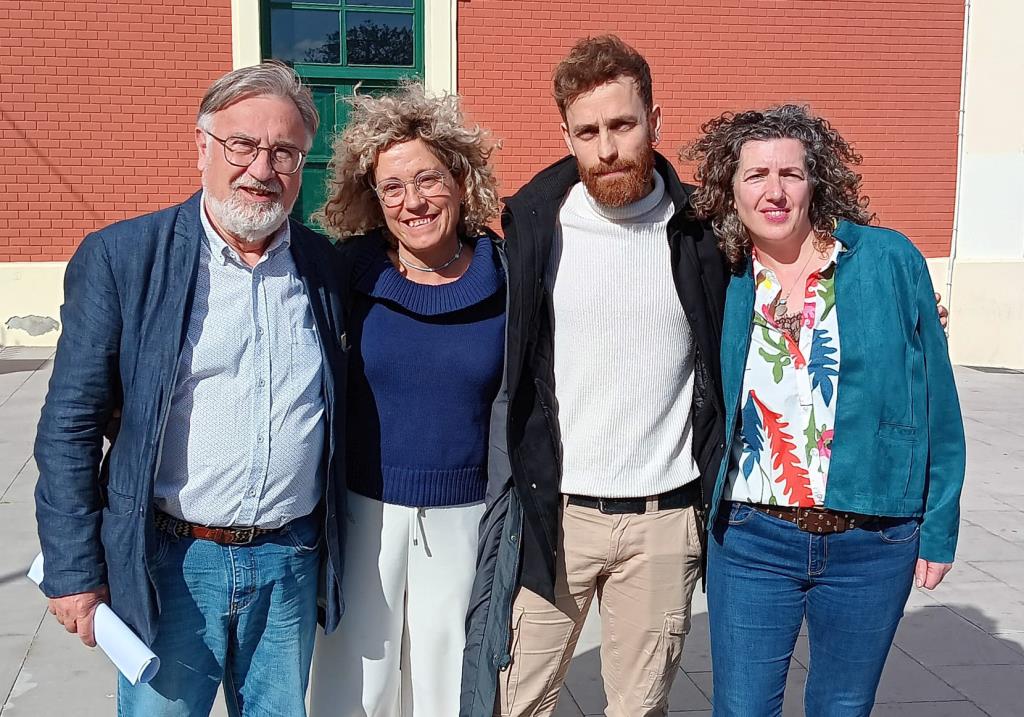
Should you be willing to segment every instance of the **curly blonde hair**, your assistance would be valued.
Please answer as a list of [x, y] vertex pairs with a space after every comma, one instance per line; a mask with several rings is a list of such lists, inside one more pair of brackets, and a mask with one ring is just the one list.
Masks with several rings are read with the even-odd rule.
[[703, 136], [679, 152], [682, 160], [696, 161], [695, 179], [700, 186], [692, 196], [691, 201], [698, 219], [710, 219], [721, 249], [734, 269], [739, 269], [751, 251], [751, 239], [736, 210], [733, 191], [733, 181], [739, 165], [740, 152], [745, 142], [778, 139], [797, 139], [803, 144], [809, 180], [813, 191], [809, 214], [816, 237], [815, 246], [820, 250], [830, 237], [836, 219], [846, 219], [857, 224], [868, 224], [875, 217], [868, 209], [869, 198], [861, 194], [861, 176], [850, 167], [861, 163], [861, 157], [825, 119], [811, 114], [808, 107], [788, 104], [772, 107], [761, 111], [753, 110], [736, 113], [727, 112], [703, 124], [701, 128]]
[[379, 154], [396, 144], [419, 138], [424, 142], [462, 186], [464, 194], [459, 230], [468, 235], [475, 235], [498, 214], [497, 183], [489, 162], [490, 154], [499, 145], [489, 141], [489, 132], [478, 125], [471, 128], [465, 126], [459, 98], [451, 93], [431, 98], [420, 83], [408, 82], [382, 96], [356, 95], [348, 99], [351, 109], [348, 125], [334, 141], [332, 158], [329, 164], [328, 198], [324, 207], [313, 215], [313, 219], [330, 234], [341, 239], [368, 232], [385, 225], [383, 211], [372, 185], [375, 166]]

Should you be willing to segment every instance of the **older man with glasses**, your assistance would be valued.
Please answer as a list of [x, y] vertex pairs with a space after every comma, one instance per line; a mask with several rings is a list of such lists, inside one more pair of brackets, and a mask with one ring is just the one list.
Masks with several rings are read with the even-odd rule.
[[[39, 530], [45, 561], [44, 591], [59, 622], [93, 646], [93, 614], [104, 601], [151, 646], [163, 665], [149, 684], [132, 685], [122, 678], [118, 690], [118, 715], [147, 717], [208, 714], [222, 682], [230, 714], [302, 715], [316, 622], [321, 543], [325, 544], [326, 629], [331, 632], [339, 620], [344, 502], [343, 420], [334, 407], [344, 404], [345, 353], [337, 254], [325, 238], [287, 219], [301, 185], [301, 169], [319, 122], [309, 89], [284, 65], [269, 63], [232, 72], [212, 83], [200, 106], [195, 135], [203, 190], [180, 205], [110, 226], [86, 237], [67, 266], [63, 327], [34, 451], [40, 473], [36, 494]], [[120, 412], [120, 429], [101, 464], [104, 432], [114, 412]]]

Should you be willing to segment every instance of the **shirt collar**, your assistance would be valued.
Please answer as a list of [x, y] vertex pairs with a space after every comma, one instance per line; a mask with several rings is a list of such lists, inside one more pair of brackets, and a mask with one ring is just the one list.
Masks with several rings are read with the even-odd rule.
[[[753, 272], [755, 279], [755, 283], [760, 284], [764, 278], [770, 277], [775, 278], [774, 272], [760, 262], [756, 248], [754, 248], [751, 253]], [[838, 239], [836, 239], [827, 260], [818, 268], [816, 273], [821, 274], [825, 273], [828, 269], [836, 264], [840, 253], [848, 250]]]
[[[210, 221], [205, 201], [205, 189], [201, 198], [200, 219], [212, 254], [217, 257], [222, 266], [230, 259], [237, 263], [242, 263], [236, 251], [226, 243]], [[290, 246], [290, 222], [286, 219], [280, 228], [272, 235], [267, 250], [257, 263], [261, 263], [270, 257]]]

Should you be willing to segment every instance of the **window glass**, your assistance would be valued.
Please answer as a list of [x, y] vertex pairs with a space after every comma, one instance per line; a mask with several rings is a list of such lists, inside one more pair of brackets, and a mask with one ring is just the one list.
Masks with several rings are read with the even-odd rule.
[[354, 65], [376, 65], [409, 66], [413, 65], [414, 49], [413, 16], [409, 14], [371, 12], [348, 12], [346, 18], [346, 31], [347, 63]]
[[338, 21], [338, 12], [315, 10], [271, 9], [271, 56], [288, 64], [301, 63], [339, 64], [341, 60]]

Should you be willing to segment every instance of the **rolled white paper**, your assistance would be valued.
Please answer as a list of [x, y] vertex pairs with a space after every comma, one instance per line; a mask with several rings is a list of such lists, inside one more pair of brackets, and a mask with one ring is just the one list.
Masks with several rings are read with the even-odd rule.
[[[160, 660], [105, 603], [97, 607], [94, 617], [94, 629], [96, 642], [124, 677], [132, 684], [147, 683], [154, 677], [160, 667]], [[43, 556], [40, 552], [33, 562], [27, 576], [38, 585], [43, 581]]]

